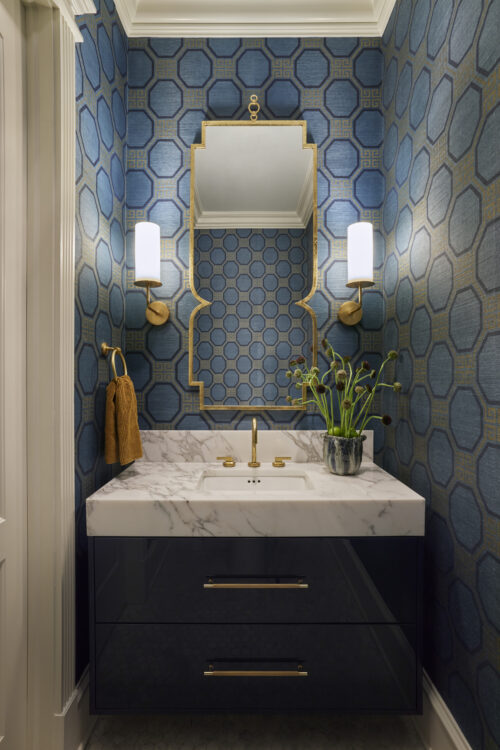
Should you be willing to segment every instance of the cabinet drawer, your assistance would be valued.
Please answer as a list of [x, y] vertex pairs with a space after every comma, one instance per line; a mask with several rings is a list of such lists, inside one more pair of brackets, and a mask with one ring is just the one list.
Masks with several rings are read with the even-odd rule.
[[420, 694], [417, 672], [416, 634], [414, 626], [378, 625], [308, 625], [300, 627], [285, 625], [176, 625], [103, 624], [96, 626], [91, 685], [91, 703], [93, 712], [193, 710], [292, 710], [383, 711], [414, 712], [419, 710]]
[[300, 539], [268, 539], [94, 538], [91, 542], [91, 559], [93, 554], [93, 581], [95, 616], [96, 622], [151, 623], [363, 623], [416, 622], [416, 608], [418, 539], [414, 538]]

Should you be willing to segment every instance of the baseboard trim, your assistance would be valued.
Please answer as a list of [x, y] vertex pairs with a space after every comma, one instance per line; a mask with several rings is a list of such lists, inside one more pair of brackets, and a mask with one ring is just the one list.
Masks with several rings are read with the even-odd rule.
[[81, 678], [70, 697], [62, 712], [56, 715], [59, 725], [59, 730], [62, 735], [61, 740], [58, 746], [66, 750], [84, 750], [97, 718], [89, 714], [89, 673], [87, 668]]
[[418, 733], [424, 745], [427, 750], [472, 750], [456, 721], [428, 674], [424, 670], [423, 679], [423, 716], [414, 717], [414, 722]]

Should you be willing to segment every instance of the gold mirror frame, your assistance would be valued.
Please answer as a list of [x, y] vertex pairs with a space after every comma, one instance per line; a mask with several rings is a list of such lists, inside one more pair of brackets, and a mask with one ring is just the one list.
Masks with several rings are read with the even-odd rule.
[[[199, 404], [200, 411], [245, 411], [249, 412], [276, 411], [305, 411], [307, 406], [279, 405], [214, 405], [205, 403], [205, 385], [203, 381], [195, 380], [193, 374], [194, 340], [194, 322], [197, 315], [202, 309], [209, 307], [212, 303], [202, 298], [197, 292], [194, 282], [194, 229], [195, 155], [196, 149], [206, 149], [206, 128], [211, 127], [227, 127], [250, 126], [254, 127], [293, 126], [301, 126], [303, 131], [302, 148], [311, 150], [313, 158], [313, 170], [312, 251], [313, 255], [312, 284], [309, 293], [301, 300], [293, 303], [303, 308], [309, 313], [311, 319], [312, 335], [312, 363], [315, 367], [317, 363], [317, 320], [314, 312], [308, 303], [316, 291], [317, 287], [317, 145], [307, 142], [307, 122], [302, 120], [281, 120], [259, 121], [255, 119], [239, 121], [226, 120], [214, 121], [203, 121], [201, 125], [201, 143], [191, 145], [190, 211], [189, 227], [190, 235], [189, 278], [190, 291], [199, 303], [192, 311], [189, 322], [189, 386], [199, 386]], [[307, 395], [307, 385], [302, 386], [302, 399], [305, 400]]]

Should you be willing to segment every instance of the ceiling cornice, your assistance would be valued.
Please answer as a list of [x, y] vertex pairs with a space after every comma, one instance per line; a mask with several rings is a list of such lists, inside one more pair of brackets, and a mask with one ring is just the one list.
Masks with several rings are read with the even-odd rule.
[[[314, 18], [305, 16], [299, 19], [292, 16], [288, 21], [283, 13], [279, 20], [258, 22], [248, 13], [248, 19], [222, 21], [214, 15], [214, 21], [193, 22], [188, 20], [141, 14], [140, 7], [140, 0], [115, 0], [115, 4], [127, 37], [215, 38], [310, 37], [381, 37], [384, 31], [396, 0], [373, 0], [372, 11], [369, 15], [365, 13], [361, 14], [353, 8], [352, 19]], [[80, 2], [86, 2], [91, 0], [76, 0]]]
[[93, 0], [71, 0], [71, 4], [73, 12], [75, 16], [86, 14], [96, 14], [96, 8]]

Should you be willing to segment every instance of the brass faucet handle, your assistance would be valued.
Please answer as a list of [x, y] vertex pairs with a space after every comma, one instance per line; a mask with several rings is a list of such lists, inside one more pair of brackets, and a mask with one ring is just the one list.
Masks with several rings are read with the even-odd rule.
[[277, 468], [281, 468], [285, 466], [285, 460], [292, 460], [291, 457], [287, 456], [276, 456], [274, 461], [272, 462], [272, 466]]
[[223, 462], [223, 466], [227, 468], [230, 468], [235, 467], [236, 463], [233, 457], [231, 456], [225, 456], [221, 457], [217, 457], [217, 460], [222, 460]]

